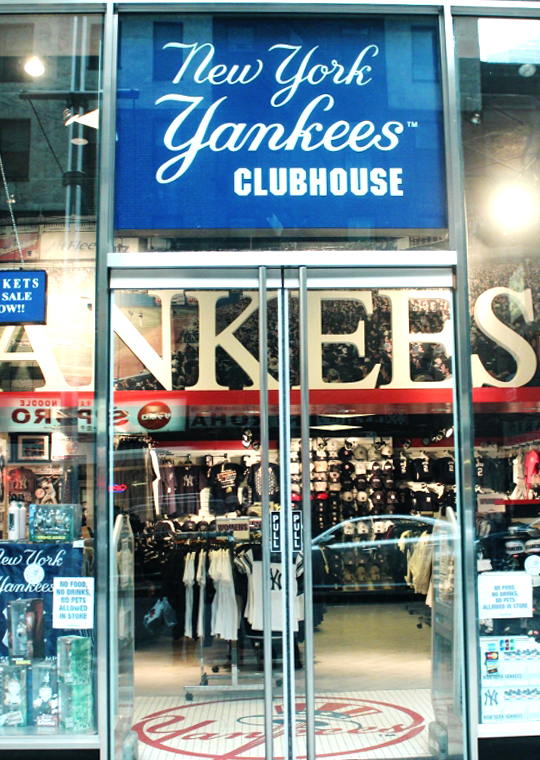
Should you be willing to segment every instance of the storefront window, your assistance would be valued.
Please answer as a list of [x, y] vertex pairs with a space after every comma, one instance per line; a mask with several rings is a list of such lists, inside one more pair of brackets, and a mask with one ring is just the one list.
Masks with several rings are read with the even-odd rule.
[[116, 192], [116, 228], [118, 252], [254, 249], [438, 250], [448, 248], [438, 30], [435, 18], [373, 18], [239, 17], [141, 14], [120, 18]]
[[540, 296], [538, 190], [540, 20], [458, 18], [456, 25], [459, 59], [468, 233], [469, 294], [472, 325], [472, 355], [477, 525], [480, 736], [536, 734], [540, 717], [538, 704], [540, 641], [538, 612], [540, 599], [540, 501], [538, 400], [540, 396], [539, 349], [538, 341]]
[[96, 642], [94, 621], [95, 577], [94, 532], [95, 528], [93, 378], [99, 65], [102, 21], [98, 15], [0, 16], [0, 387], [0, 599], [0, 731], [3, 736], [43, 735], [43, 747], [49, 734], [95, 734]]

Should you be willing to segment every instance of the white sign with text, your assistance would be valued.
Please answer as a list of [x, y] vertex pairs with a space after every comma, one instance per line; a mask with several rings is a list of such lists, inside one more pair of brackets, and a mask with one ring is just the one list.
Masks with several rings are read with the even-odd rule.
[[533, 616], [532, 603], [532, 576], [525, 572], [490, 572], [480, 574], [478, 578], [478, 589], [479, 619], [526, 618]]
[[93, 629], [94, 607], [94, 579], [89, 577], [55, 577], [53, 581], [53, 628], [66, 629]]

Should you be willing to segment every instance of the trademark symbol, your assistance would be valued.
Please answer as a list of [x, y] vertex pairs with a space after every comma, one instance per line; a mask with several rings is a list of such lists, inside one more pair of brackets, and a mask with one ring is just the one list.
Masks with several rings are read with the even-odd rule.
[[416, 121], [409, 121], [408, 120], [407, 125], [409, 128], [417, 128], [418, 126], [418, 122]]

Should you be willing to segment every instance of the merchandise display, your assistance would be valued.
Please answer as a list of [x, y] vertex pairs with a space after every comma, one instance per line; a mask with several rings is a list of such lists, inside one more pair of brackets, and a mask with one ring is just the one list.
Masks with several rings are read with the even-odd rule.
[[8, 602], [9, 638], [9, 646], [10, 660], [16, 664], [29, 664], [35, 659], [43, 658], [45, 653], [44, 638], [43, 599], [26, 599]]
[[[7, 482], [2, 483], [4, 496], [8, 504], [5, 537], [0, 543], [1, 564], [0, 581], [5, 614], [0, 617], [0, 672], [3, 694], [0, 712], [0, 726], [3, 734], [24, 726], [33, 731], [48, 733], [68, 732], [89, 733], [95, 732], [94, 667], [95, 650], [92, 636], [93, 618], [80, 611], [95, 587], [80, 581], [94, 575], [94, 546], [83, 503], [87, 471], [80, 458], [76, 462], [67, 458], [60, 463], [44, 463], [14, 464], [0, 472]], [[24, 451], [31, 456], [41, 452], [42, 437], [35, 436]], [[83, 631], [73, 627], [75, 621], [84, 626]], [[9, 450], [14, 454], [19, 451], [14, 443]]]
[[92, 642], [90, 638], [78, 636], [63, 636], [58, 638], [58, 675], [61, 682], [67, 684], [80, 684], [91, 682], [92, 666]]
[[69, 731], [84, 733], [91, 732], [94, 728], [92, 682], [74, 684], [72, 683], [65, 683], [60, 679], [58, 685], [59, 693], [59, 704], [60, 726]]
[[59, 723], [59, 707], [57, 677], [57, 665], [56, 660], [47, 660], [49, 661], [35, 662], [32, 667], [32, 699], [33, 721], [34, 725], [40, 727], [57, 727]]
[[9, 665], [1, 663], [0, 666], [1, 700], [0, 711], [0, 726], [7, 728], [23, 727], [27, 725], [27, 670], [25, 666]]
[[29, 504], [29, 535], [31, 541], [72, 541], [80, 536], [82, 520], [82, 507], [77, 504]]

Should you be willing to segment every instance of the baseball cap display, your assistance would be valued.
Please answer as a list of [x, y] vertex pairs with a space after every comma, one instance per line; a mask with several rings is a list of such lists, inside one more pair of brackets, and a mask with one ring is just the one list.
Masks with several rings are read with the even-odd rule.
[[344, 446], [340, 448], [338, 452], [338, 456], [341, 461], [346, 462], [351, 461], [349, 460], [353, 458], [353, 450]]
[[360, 444], [359, 444], [354, 447], [353, 451], [353, 455], [355, 459], [360, 461], [364, 461], [368, 459], [368, 453], [366, 448]]

